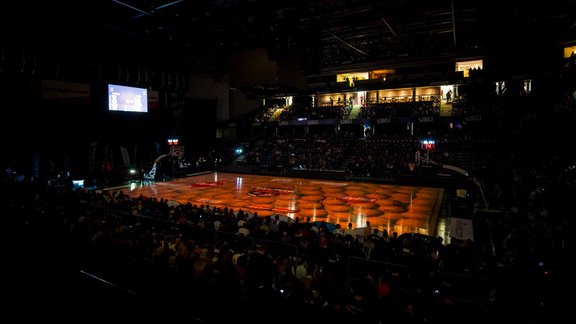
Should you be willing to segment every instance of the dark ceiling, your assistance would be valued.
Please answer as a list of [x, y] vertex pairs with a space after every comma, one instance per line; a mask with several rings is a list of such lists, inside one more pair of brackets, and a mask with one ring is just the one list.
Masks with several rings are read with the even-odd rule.
[[[101, 62], [119, 62], [123, 64], [157, 64], [194, 71], [226, 72], [229, 55], [239, 50], [266, 48], [270, 59], [297, 58], [306, 74], [318, 74], [327, 70], [378, 64], [406, 59], [414, 60], [441, 57], [458, 53], [481, 55], [490, 51], [507, 50], [515, 46], [536, 48], [542, 44], [556, 44], [576, 39], [576, 1], [539, 1], [423, 0], [206, 0], [90, 0], [86, 1], [55, 1], [8, 4], [14, 10], [3, 10], [10, 22], [3, 30], [12, 32], [3, 41], [4, 61], [9, 60], [9, 52], [19, 52], [28, 61], [54, 54], [68, 59], [73, 58], [85, 65]], [[18, 36], [20, 40], [15, 42], [11, 36]]]

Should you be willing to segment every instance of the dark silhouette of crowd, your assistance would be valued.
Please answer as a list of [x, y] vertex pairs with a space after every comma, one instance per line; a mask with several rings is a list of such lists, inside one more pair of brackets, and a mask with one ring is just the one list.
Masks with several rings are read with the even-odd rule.
[[[230, 320], [255, 322], [301, 322], [422, 323], [480, 323], [497, 320], [531, 323], [545, 323], [569, 320], [574, 282], [574, 244], [573, 225], [576, 167], [570, 134], [572, 119], [557, 119], [574, 110], [573, 102], [563, 97], [542, 111], [546, 119], [530, 118], [534, 107], [526, 103], [528, 113], [515, 117], [508, 107], [518, 101], [507, 100], [489, 105], [469, 103], [456, 109], [489, 109], [489, 115], [500, 117], [449, 126], [443, 125], [417, 128], [413, 133], [377, 130], [368, 137], [354, 130], [277, 132], [274, 136], [255, 136], [245, 140], [246, 161], [258, 174], [266, 164], [289, 169], [344, 170], [353, 179], [394, 181], [398, 175], [427, 175], [427, 162], [414, 159], [422, 138], [434, 137], [438, 145], [426, 157], [437, 164], [459, 165], [481, 182], [487, 204], [480, 204], [479, 195], [473, 200], [474, 210], [464, 216], [474, 220], [476, 238], [467, 240], [414, 233], [389, 233], [369, 226], [343, 228], [302, 218], [260, 217], [254, 212], [205, 205], [179, 204], [160, 198], [127, 196], [121, 189], [96, 189], [76, 188], [66, 179], [15, 178], [3, 173], [1, 203], [5, 231], [10, 242], [4, 264], [8, 271], [8, 308], [24, 320], [41, 314], [44, 319], [79, 321], [122, 319], [134, 321], [183, 319], [200, 323], [218, 323]], [[223, 162], [234, 163], [229, 156]]]
[[[476, 220], [476, 226], [485, 226], [488, 236], [474, 241], [453, 239], [446, 243], [439, 237], [409, 233], [398, 235], [366, 226], [359, 229], [332, 227], [325, 223], [296, 218], [289, 220], [273, 216], [260, 217], [255, 213], [206, 205], [172, 204], [166, 200], [146, 197], [131, 198], [120, 190], [97, 190], [75, 189], [66, 184], [41, 186], [37, 183], [15, 183], [9, 179], [4, 180], [3, 213], [13, 232], [16, 256], [11, 263], [14, 301], [31, 315], [39, 311], [50, 317], [77, 320], [118, 316], [134, 319], [159, 318], [187, 318], [191, 321], [216, 323], [231, 319], [265, 322], [313, 321], [380, 323], [390, 320], [401, 323], [454, 323], [463, 321], [478, 323], [496, 319], [543, 323], [562, 314], [568, 303], [564, 296], [570, 292], [574, 262], [571, 211], [564, 206], [574, 192], [569, 170], [554, 179], [544, 177], [533, 164], [516, 170], [511, 184], [495, 183], [489, 194], [491, 207], [503, 211], [495, 216], [485, 215]], [[517, 156], [526, 162], [529, 157]]]

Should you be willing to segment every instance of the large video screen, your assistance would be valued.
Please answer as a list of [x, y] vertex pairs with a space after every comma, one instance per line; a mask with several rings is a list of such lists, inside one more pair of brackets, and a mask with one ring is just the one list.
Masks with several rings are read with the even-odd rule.
[[118, 85], [112, 84], [108, 84], [108, 110], [111, 111], [140, 112], [148, 112], [148, 97], [146, 88], [142, 88]]

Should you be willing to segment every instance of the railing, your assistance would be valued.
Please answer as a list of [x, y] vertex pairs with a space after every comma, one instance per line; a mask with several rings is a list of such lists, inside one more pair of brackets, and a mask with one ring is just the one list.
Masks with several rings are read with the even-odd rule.
[[[102, 321], [111, 320], [126, 319], [132, 322], [148, 321], [152, 319], [159, 319], [166, 320], [175, 316], [173, 311], [174, 305], [174, 301], [170, 299], [163, 301], [162, 297], [154, 296], [148, 296], [133, 291], [93, 273], [81, 269], [77, 289], [79, 293], [75, 297], [72, 305], [68, 311], [68, 319], [80, 322], [85, 322], [97, 319]], [[194, 314], [200, 311], [187, 308], [186, 321], [193, 323], [201, 323], [205, 321]]]

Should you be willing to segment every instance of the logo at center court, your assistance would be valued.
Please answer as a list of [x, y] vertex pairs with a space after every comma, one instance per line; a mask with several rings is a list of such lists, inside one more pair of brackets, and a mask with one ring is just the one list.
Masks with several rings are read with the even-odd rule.
[[280, 195], [286, 195], [292, 193], [294, 193], [294, 187], [256, 187], [252, 188], [248, 193], [248, 195], [255, 197], [272, 197]]

